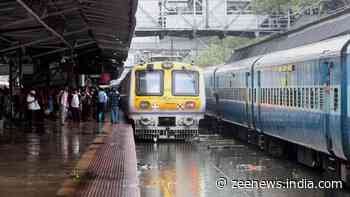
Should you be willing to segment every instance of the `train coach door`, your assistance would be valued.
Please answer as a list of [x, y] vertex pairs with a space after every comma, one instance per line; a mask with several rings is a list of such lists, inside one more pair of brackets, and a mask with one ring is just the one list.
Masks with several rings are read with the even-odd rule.
[[250, 72], [246, 72], [245, 77], [246, 97], [245, 95], [245, 108], [246, 124], [250, 129], [252, 126], [252, 121], [251, 116], [252, 118], [251, 107], [252, 92], [251, 87], [251, 74]]
[[332, 101], [331, 99], [332, 97], [331, 92], [332, 86], [332, 82], [333, 68], [334, 64], [327, 58], [325, 58], [320, 60], [320, 67], [322, 74], [321, 78], [322, 76], [321, 82], [322, 86], [320, 94], [320, 107], [321, 109], [324, 113], [324, 118], [323, 116], [324, 121], [324, 125], [323, 125], [327, 146], [328, 151], [332, 152], [333, 147], [332, 142], [332, 138], [330, 124], [330, 117]]

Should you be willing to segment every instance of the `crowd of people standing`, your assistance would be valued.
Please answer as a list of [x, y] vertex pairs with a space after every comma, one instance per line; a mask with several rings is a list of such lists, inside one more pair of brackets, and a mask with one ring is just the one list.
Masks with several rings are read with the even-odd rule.
[[[119, 119], [119, 114], [120, 96], [118, 91], [114, 88], [108, 89], [89, 87], [84, 87], [75, 89], [66, 87], [62, 88], [41, 88], [26, 90], [22, 89], [14, 94], [12, 97], [13, 103], [13, 109], [9, 109], [10, 103], [9, 91], [5, 89], [0, 89], [0, 114], [2, 120], [7, 120], [11, 117], [11, 121], [21, 123], [25, 122], [26, 125], [33, 126], [33, 124], [42, 124], [45, 118], [53, 120], [58, 119], [62, 125], [66, 124], [68, 122], [78, 123], [84, 121], [91, 121], [104, 122], [106, 112], [110, 110], [110, 123], [118, 123]], [[12, 112], [12, 116], [10, 116], [11, 110]]]

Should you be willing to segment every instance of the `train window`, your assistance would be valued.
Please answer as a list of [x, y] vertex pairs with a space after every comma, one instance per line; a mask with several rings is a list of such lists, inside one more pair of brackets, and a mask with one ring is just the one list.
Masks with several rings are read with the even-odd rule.
[[269, 88], [267, 88], [266, 91], [267, 91], [266, 100], [266, 104], [269, 104]]
[[273, 104], [276, 105], [276, 99], [277, 93], [276, 88], [273, 88]]
[[257, 95], [256, 94], [256, 88], [254, 88], [253, 91], [253, 103], [256, 103], [256, 99]]
[[309, 88], [305, 88], [305, 108], [307, 108], [307, 110], [310, 106], [310, 98], [309, 93], [309, 91], [310, 93]]
[[319, 89], [320, 93], [319, 91], [320, 97], [319, 95], [320, 99], [319, 97], [320, 106], [320, 110], [323, 110], [324, 108], [324, 88], [323, 87]]
[[334, 104], [333, 102], [334, 106], [334, 111], [338, 111], [339, 99], [339, 95], [338, 88], [334, 88]]
[[285, 100], [285, 104], [283, 105], [288, 106], [289, 104], [289, 89], [287, 88], [285, 88], [284, 94]]
[[278, 105], [278, 101], [279, 89], [277, 88], [275, 88], [275, 99], [274, 104], [277, 105]]
[[248, 96], [247, 100], [250, 101], [251, 101], [251, 89], [250, 88], [246, 89], [248, 90]]
[[265, 95], [265, 88], [262, 88], [262, 96], [261, 103], [265, 104], [264, 103], [264, 101], [265, 97], [264, 99]]
[[283, 103], [283, 90], [284, 89], [280, 88], [279, 95], [279, 103], [282, 107]]
[[301, 101], [301, 107], [304, 108], [305, 108], [306, 104], [305, 106], [305, 88], [302, 88]]
[[302, 107], [302, 103], [301, 105], [302, 102], [302, 100], [301, 97], [302, 99], [301, 93], [301, 89], [299, 88], [297, 88], [297, 95], [298, 93], [297, 98], [297, 107], [300, 108]]
[[319, 88], [315, 88], [315, 90], [314, 97], [315, 95], [314, 102], [314, 107], [315, 109], [319, 109]]
[[275, 93], [274, 92], [274, 88], [271, 88], [271, 102], [272, 106], [274, 103], [274, 99]]
[[199, 94], [199, 73], [196, 71], [189, 71], [177, 70], [172, 72], [172, 91], [173, 95], [190, 96], [195, 96]]
[[153, 96], [159, 96], [163, 94], [163, 71], [158, 70], [148, 71], [142, 70], [144, 71], [136, 71], [136, 75], [137, 81], [136, 86], [136, 91], [137, 95], [142, 96], [152, 95]]
[[312, 87], [310, 90], [310, 108], [313, 109], [314, 109], [314, 97], [315, 99], [314, 94], [314, 90]]
[[297, 107], [297, 88], [293, 88], [293, 107]]
[[289, 105], [287, 106], [291, 107], [293, 102], [293, 93], [292, 88], [289, 88], [289, 96], [288, 94], [289, 101]]
[[292, 99], [292, 93], [293, 93], [291, 88], [288, 88], [288, 98], [289, 102], [288, 100], [288, 106], [291, 107], [292, 105], [293, 100]]

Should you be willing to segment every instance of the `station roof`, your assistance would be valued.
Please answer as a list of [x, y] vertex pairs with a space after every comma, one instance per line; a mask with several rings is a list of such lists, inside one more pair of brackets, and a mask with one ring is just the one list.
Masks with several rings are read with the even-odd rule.
[[135, 14], [137, 7], [137, 0], [52, 0], [0, 0], [0, 54], [9, 53], [21, 49], [34, 58], [44, 58], [74, 53], [78, 55], [95, 51], [100, 54], [105, 58], [110, 58], [115, 59], [120, 62], [126, 59], [131, 40], [133, 35], [136, 21]]

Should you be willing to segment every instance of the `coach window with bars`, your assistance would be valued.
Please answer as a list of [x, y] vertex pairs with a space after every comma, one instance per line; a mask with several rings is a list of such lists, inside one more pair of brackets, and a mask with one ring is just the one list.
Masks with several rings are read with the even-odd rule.
[[172, 75], [173, 77], [172, 89], [173, 95], [180, 96], [198, 96], [199, 94], [199, 73], [196, 71], [173, 71]]
[[163, 72], [154, 70], [152, 71], [136, 71], [137, 89], [137, 95], [144, 96], [159, 96], [163, 94]]

